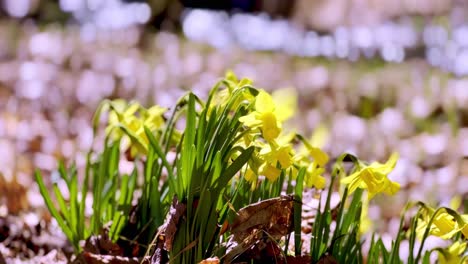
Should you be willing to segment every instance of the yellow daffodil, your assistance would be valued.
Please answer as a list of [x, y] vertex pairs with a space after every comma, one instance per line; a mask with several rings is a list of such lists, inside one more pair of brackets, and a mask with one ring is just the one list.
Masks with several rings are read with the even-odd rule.
[[144, 125], [148, 127], [151, 130], [157, 129], [161, 128], [164, 124], [165, 122], [163, 116], [163, 114], [168, 110], [165, 108], [161, 107], [157, 105], [150, 107], [146, 112], [144, 116]]
[[[263, 144], [264, 145], [260, 150], [257, 155], [257, 162], [261, 162], [258, 168], [258, 173], [265, 176], [269, 181], [274, 181], [278, 178], [281, 173], [281, 169], [285, 169], [292, 165], [291, 156], [292, 147], [287, 145], [283, 146], [276, 146], [273, 144]], [[256, 144], [261, 144], [260, 142]], [[279, 164], [279, 167], [276, 165]]]
[[119, 129], [120, 124], [121, 125], [132, 127], [138, 126], [137, 123], [138, 123], [134, 115], [141, 106], [137, 103], [128, 104], [123, 100], [119, 99], [111, 102], [111, 111], [109, 112], [109, 116], [108, 125], [106, 129], [106, 135], [112, 134], [115, 139], [120, 139], [124, 133]]
[[[443, 239], [450, 239], [459, 232], [461, 232], [465, 238], [468, 238], [468, 214], [460, 215], [454, 210], [449, 208], [445, 208], [435, 209], [423, 203], [419, 203], [422, 204], [421, 209], [421, 214], [416, 231], [419, 238], [422, 238], [425, 232], [429, 227], [429, 235], [437, 236]], [[431, 226], [428, 227], [431, 218], [433, 218]]]
[[[304, 146], [299, 153], [294, 157], [295, 163], [301, 166], [306, 166], [306, 174], [304, 179], [307, 187], [314, 187], [318, 189], [322, 189], [325, 187], [326, 181], [324, 177], [322, 176], [325, 171], [325, 166], [329, 159], [328, 155], [319, 148], [314, 147], [307, 142], [304, 142]], [[294, 171], [293, 176], [298, 172]]]
[[314, 147], [308, 147], [308, 149], [309, 153], [316, 163], [321, 167], [323, 167], [328, 163], [329, 157], [325, 152], [318, 148]]
[[[269, 181], [274, 181], [278, 178], [282, 170], [290, 169], [293, 165], [294, 151], [292, 141], [295, 137], [294, 133], [280, 136], [275, 140], [269, 143], [266, 143], [262, 140], [258, 140], [259, 138], [249, 134], [243, 136], [236, 145], [245, 148], [250, 146], [254, 146], [256, 150], [255, 150], [249, 163], [249, 171], [247, 171], [245, 176], [246, 180], [252, 182], [257, 179], [257, 175], [264, 175]], [[255, 177], [251, 174], [255, 174]]]
[[225, 76], [225, 80], [228, 84], [228, 91], [231, 95], [234, 90], [235, 90], [247, 85], [251, 85], [253, 81], [247, 78], [242, 78], [240, 81], [232, 71], [228, 71]]
[[[280, 134], [282, 129], [282, 122], [291, 116], [292, 113], [289, 104], [275, 104], [275, 103], [271, 95], [261, 89], [255, 99], [255, 110], [247, 115], [240, 118], [239, 120], [246, 126], [252, 128], [260, 128], [263, 137], [267, 142], [271, 142], [277, 138]], [[286, 103], [289, 100], [284, 99]]]
[[320, 167], [316, 161], [313, 161], [307, 168], [306, 172], [305, 179], [304, 178], [307, 187], [313, 187], [317, 189], [321, 189], [325, 188], [326, 180], [322, 175], [325, 171], [324, 167]]
[[449, 203], [450, 208], [455, 209], [453, 210], [458, 210], [462, 204], [462, 199], [461, 195], [456, 195], [452, 197]]
[[[450, 208], [455, 209], [453, 210], [458, 210], [462, 204], [462, 197], [459, 195], [455, 195], [450, 201]], [[462, 234], [468, 239], [468, 214], [462, 214], [460, 216], [463, 222], [464, 222], [461, 229]]]
[[449, 247], [448, 248], [439, 250], [438, 259], [439, 263], [442, 264], [458, 264], [467, 263], [464, 261], [467, 261], [467, 257], [463, 257], [463, 253], [464, 253], [467, 247], [467, 242], [461, 243], [463, 242], [458, 241], [454, 243]]
[[463, 218], [464, 224], [461, 230], [462, 234], [464, 235], [467, 240], [468, 238], [468, 214], [465, 214], [461, 215], [462, 220]]
[[376, 162], [371, 163], [369, 166], [364, 165], [355, 172], [349, 176], [342, 179], [340, 183], [349, 185], [349, 194], [353, 193], [358, 187], [363, 189], [367, 189], [369, 194], [368, 195], [369, 199], [371, 199], [378, 193], [383, 192], [389, 195], [393, 195], [399, 190], [400, 186], [397, 182], [393, 182], [388, 179], [387, 176], [394, 168], [396, 164], [398, 158], [398, 154], [394, 153], [385, 164], [383, 164]]
[[109, 116], [108, 127], [106, 128], [106, 132], [114, 137], [114, 139], [120, 139], [122, 136], [127, 135], [124, 139], [124, 144], [130, 148], [130, 153], [133, 157], [138, 153], [146, 154], [147, 152], [149, 141], [146, 135], [144, 127], [148, 127], [153, 133], [164, 125], [164, 120], [163, 115], [166, 109], [159, 106], [154, 106], [148, 109], [145, 109], [137, 103], [132, 103], [128, 104], [122, 100], [116, 100], [111, 103], [111, 109]]
[[444, 209], [436, 210], [426, 205], [425, 205], [420, 209], [424, 211], [423, 212], [417, 226], [416, 232], [418, 233], [418, 237], [422, 238], [425, 231], [428, 227], [430, 220], [436, 212], [437, 213], [432, 222], [432, 224], [429, 228], [429, 234], [445, 239], [449, 239], [455, 235], [460, 229], [457, 224], [453, 216], [448, 213]]
[[[258, 149], [256, 152], [255, 150], [247, 164], [245, 165], [242, 171], [244, 172], [243, 176], [248, 182], [252, 183], [253, 186], [256, 185], [256, 182], [260, 173], [259, 174], [260, 169], [259, 169], [265, 162], [259, 156]], [[246, 147], [243, 142], [239, 143], [239, 146], [244, 147]], [[246, 146], [250, 146], [252, 145], [248, 145]]]
[[244, 175], [245, 179], [246, 180], [250, 182], [255, 182], [257, 179], [257, 175], [249, 166], [246, 171]]
[[275, 111], [278, 118], [281, 122], [285, 121], [293, 116], [296, 110], [297, 106], [297, 96], [295, 90], [290, 88], [285, 88], [283, 89], [279, 89], [272, 92], [272, 98], [277, 110]]
[[280, 163], [281, 167], [285, 169], [290, 167], [292, 164], [292, 154], [293, 148], [292, 150], [292, 145], [288, 144], [283, 145], [279, 146], [275, 146], [275, 144], [270, 144], [261, 149], [259, 155], [265, 160], [273, 164]]
[[265, 176], [268, 180], [273, 182], [277, 180], [281, 173], [281, 170], [279, 169], [274, 165], [269, 162], [266, 162], [260, 166], [259, 171], [260, 174]]

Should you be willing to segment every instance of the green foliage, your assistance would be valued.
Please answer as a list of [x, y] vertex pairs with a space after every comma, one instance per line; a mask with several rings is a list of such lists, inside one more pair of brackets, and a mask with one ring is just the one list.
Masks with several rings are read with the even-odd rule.
[[[330, 204], [335, 182], [336, 178], [341, 176], [345, 173], [342, 164], [342, 160], [347, 157], [350, 157], [357, 163], [356, 159], [350, 155], [345, 154], [338, 158], [333, 170], [331, 182], [328, 190], [324, 208], [322, 210], [322, 200], [320, 200], [313, 228], [310, 251], [313, 264], [330, 255], [340, 263], [362, 263], [362, 257], [360, 236], [359, 231], [362, 206], [361, 202], [363, 190], [359, 189], [355, 192], [349, 205], [346, 202], [348, 198], [348, 188], [345, 189], [337, 208], [332, 209]], [[333, 233], [330, 228], [333, 221], [335, 226]]]
[[[53, 188], [56, 202], [51, 197], [40, 173], [36, 171], [36, 179], [48, 209], [76, 250], [80, 251], [79, 242], [102, 231], [110, 222], [109, 234], [113, 241], [141, 246], [148, 256], [156, 249], [167, 253], [171, 263], [195, 263], [212, 256], [226, 256], [226, 243], [232, 234], [221, 229], [236, 218], [238, 210], [248, 205], [284, 194], [293, 194], [294, 255], [302, 255], [301, 232], [303, 189], [309, 187], [323, 189], [326, 185], [326, 166], [329, 156], [298, 133], [284, 133], [282, 122], [293, 114], [289, 104], [280, 106], [268, 92], [251, 86], [251, 80], [239, 80], [229, 72], [225, 79], [216, 84], [205, 101], [189, 92], [177, 101], [169, 117], [164, 116], [167, 110], [156, 105], [147, 109], [135, 102], [128, 104], [122, 100], [104, 101], [97, 110], [92, 124], [96, 134], [102, 114], [109, 114], [103, 151], [99, 153], [88, 152], [86, 172], [81, 182], [74, 165], [67, 169], [60, 163], [58, 173], [65, 183], [71, 196], [63, 197], [55, 181]], [[312, 264], [330, 259], [339, 263], [429, 263], [431, 251], [422, 252], [425, 241], [429, 235], [437, 235], [455, 242], [452, 248], [436, 249], [443, 258], [456, 259], [466, 247], [461, 241], [468, 231], [468, 217], [448, 208], [433, 209], [423, 203], [418, 203], [419, 209], [406, 228], [405, 213], [414, 204], [409, 204], [402, 215], [398, 234], [390, 249], [385, 248], [382, 240], [375, 235], [371, 238], [369, 250], [364, 257], [361, 246], [365, 243], [362, 233], [369, 200], [382, 192], [392, 195], [398, 191], [400, 185], [386, 178], [397, 162], [398, 155], [394, 153], [385, 164], [374, 162], [368, 165], [351, 154], [343, 154], [335, 161], [328, 186], [325, 199], [320, 199], [310, 238], [310, 252]], [[130, 175], [120, 175], [121, 148], [133, 159], [134, 169]], [[408, 240], [410, 254], [407, 260], [400, 260], [400, 249], [402, 240]], [[85, 214], [87, 195], [93, 198], [91, 217]], [[331, 206], [332, 193], [342, 193], [336, 209]], [[284, 240], [284, 256], [290, 254], [288, 246], [291, 238], [289, 233]], [[132, 208], [134, 190], [141, 191], [136, 207]], [[353, 162], [353, 170], [348, 174], [343, 164], [345, 160]], [[418, 238], [420, 242], [418, 250], [413, 252]], [[182, 210], [175, 209], [173, 203], [181, 205]], [[279, 101], [288, 101], [283, 93]], [[283, 242], [269, 239], [280, 246]], [[176, 127], [184, 127], [181, 132]]]
[[[53, 190], [56, 201], [56, 205], [44, 182], [40, 172], [36, 171], [35, 176], [40, 191], [50, 212], [66, 236], [72, 244], [76, 251], [80, 251], [79, 242], [87, 238], [91, 235], [95, 235], [100, 234], [107, 223], [111, 222], [109, 233], [110, 238], [115, 242], [118, 238], [121, 230], [127, 222], [132, 200], [137, 178], [136, 170], [130, 175], [121, 175], [118, 170], [119, 158], [119, 141], [114, 144], [106, 144], [103, 152], [95, 162], [91, 162], [90, 155], [88, 155], [86, 172], [83, 180], [79, 186], [78, 174], [74, 165], [67, 169], [63, 163], [59, 164], [58, 174], [65, 183], [69, 193], [69, 198], [67, 199], [63, 196], [58, 186], [58, 182], [53, 182]], [[88, 187], [91, 180], [92, 186], [92, 191], [93, 199], [91, 216], [86, 216], [85, 211], [88, 205], [86, 199], [88, 192]]]
[[[186, 219], [184, 219], [180, 229], [176, 233], [173, 247], [171, 253], [171, 262], [180, 263], [199, 261], [210, 256], [211, 252], [218, 240], [219, 226], [224, 221], [223, 217], [218, 217], [218, 213], [223, 210], [222, 196], [229, 182], [241, 169], [247, 162], [252, 154], [253, 147], [244, 148], [234, 147], [238, 133], [242, 128], [238, 118], [246, 113], [248, 104], [240, 104], [236, 110], [232, 108], [234, 103], [243, 91], [243, 88], [233, 94], [231, 98], [225, 106], [209, 107], [214, 93], [212, 93], [206, 105], [198, 117], [195, 106], [196, 99], [194, 94], [188, 94], [186, 126], [176, 164], [177, 175], [173, 179], [175, 186], [175, 195], [182, 201], [186, 202], [187, 208]], [[189, 249], [185, 248], [192, 243], [196, 244]]]
[[[330, 199], [335, 179], [346, 175], [342, 163], [343, 159], [351, 160], [358, 170], [362, 163], [355, 157], [345, 153], [336, 160], [332, 174], [332, 178], [324, 208], [323, 209], [320, 201], [313, 227], [310, 250], [312, 263], [316, 263], [325, 258], [331, 257], [339, 263], [406, 263], [413, 264], [422, 263], [429, 264], [432, 251], [437, 250], [445, 259], [453, 261], [448, 263], [460, 263], [467, 258], [466, 243], [462, 243], [462, 235], [468, 231], [468, 222], [465, 215], [461, 215], [453, 209], [446, 207], [441, 207], [434, 209], [421, 202], [415, 203], [408, 203], [402, 214], [396, 239], [392, 241], [390, 249], [386, 248], [381, 238], [377, 238], [373, 233], [370, 243], [370, 247], [365, 259], [362, 252], [362, 246], [365, 240], [361, 237], [360, 229], [362, 209], [363, 189], [359, 188], [354, 192], [348, 204], [348, 186], [344, 190], [338, 208], [330, 208]], [[455, 243], [447, 249], [438, 248], [424, 251], [424, 245], [427, 238], [430, 234], [439, 236], [445, 239], [451, 239]], [[405, 217], [407, 210], [416, 206], [420, 208], [410, 220], [409, 230], [406, 230]], [[407, 239], [409, 255], [407, 259], [401, 259], [400, 252], [401, 242]], [[333, 233], [329, 228], [334, 221], [335, 227]], [[419, 239], [419, 247], [417, 241]]]

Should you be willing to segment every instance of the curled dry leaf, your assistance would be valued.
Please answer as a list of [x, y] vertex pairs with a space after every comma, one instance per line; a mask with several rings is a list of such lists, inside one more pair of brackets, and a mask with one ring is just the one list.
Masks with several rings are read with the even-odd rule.
[[285, 196], [287, 195], [265, 200], [246, 206], [238, 211], [238, 215], [230, 227], [231, 232], [237, 241], [240, 241], [249, 236], [256, 229], [262, 230], [268, 233], [273, 238], [278, 239], [286, 235], [292, 231], [293, 219], [293, 196]]
[[120, 256], [124, 253], [121, 247], [115, 243], [113, 243], [108, 235], [109, 230], [106, 228], [97, 236], [91, 236], [86, 240], [83, 248], [85, 252], [89, 253], [107, 255], [116, 256]]
[[94, 263], [98, 264], [103, 263], [113, 263], [117, 264], [124, 263], [139, 263], [138, 259], [134, 259], [123, 257], [123, 251], [121, 247], [115, 243], [112, 242], [108, 235], [109, 229], [105, 227], [98, 236], [90, 236], [85, 242], [83, 248], [83, 252], [80, 253], [73, 262], [74, 264], [85, 263]]
[[271, 244], [269, 240], [274, 239], [279, 239], [293, 231], [293, 209], [294, 201], [293, 196], [283, 196], [262, 201], [246, 206], [238, 211], [238, 215], [230, 227], [232, 235], [227, 246], [227, 253], [223, 258], [226, 263], [230, 263], [238, 256], [249, 250], [259, 250], [254, 246], [265, 244], [265, 239], [267, 240], [266, 244]]
[[172, 248], [173, 240], [176, 232], [178, 228], [178, 224], [181, 218], [185, 213], [186, 209], [186, 205], [179, 202], [176, 196], [174, 196], [173, 201], [168, 214], [165, 221], [163, 225], [159, 228], [160, 232], [159, 232], [164, 239], [164, 246], [167, 251], [170, 251]]
[[9, 182], [0, 171], [0, 204], [6, 204], [9, 214], [17, 214], [21, 211], [29, 208], [29, 203], [27, 199], [27, 188], [19, 183], [15, 176]]
[[118, 245], [116, 243], [112, 242], [108, 235], [109, 229], [105, 227], [99, 236], [92, 236], [87, 239], [83, 247], [83, 252], [77, 255], [76, 259], [72, 262], [75, 264], [87, 263], [96, 264], [112, 263], [113, 264], [125, 264], [148, 263], [150, 259], [147, 257], [140, 259], [136, 257], [125, 257], [123, 253], [123, 249]]
[[178, 225], [181, 218], [185, 215], [186, 209], [186, 204], [179, 202], [176, 196], [174, 196], [172, 204], [164, 222], [162, 226], [159, 227], [156, 239], [156, 247], [154, 252], [151, 257], [151, 263], [165, 263], [168, 261], [167, 254], [172, 248], [174, 237], [178, 229]]
[[150, 263], [153, 264], [167, 263], [169, 261], [167, 252], [168, 251], [164, 250], [164, 237], [157, 234], [156, 241], [156, 247], [154, 252], [152, 256], [151, 255]]

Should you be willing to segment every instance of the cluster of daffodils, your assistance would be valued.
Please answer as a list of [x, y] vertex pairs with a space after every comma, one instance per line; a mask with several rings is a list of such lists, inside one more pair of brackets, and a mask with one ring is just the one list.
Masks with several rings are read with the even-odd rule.
[[[328, 155], [319, 148], [303, 137], [293, 132], [285, 132], [283, 128], [284, 122], [294, 115], [297, 97], [292, 90], [278, 90], [271, 94], [264, 90], [251, 87], [252, 81], [246, 78], [238, 80], [232, 72], [228, 72], [223, 82], [225, 89], [215, 90], [213, 102], [204, 106], [211, 110], [218, 106], [226, 106], [229, 101], [234, 112], [240, 104], [249, 104], [249, 111], [238, 119], [245, 128], [240, 134], [237, 145], [244, 148], [253, 146], [255, 150], [247, 165], [243, 169], [245, 179], [255, 185], [260, 176], [264, 176], [268, 181], [275, 182], [283, 172], [295, 179], [300, 168], [305, 167], [306, 171], [304, 179], [306, 186], [321, 189], [325, 188], [326, 182], [324, 175], [325, 167], [329, 160]], [[128, 104], [121, 99], [106, 103], [109, 107], [109, 120], [106, 132], [115, 139], [123, 138], [124, 143], [129, 149], [132, 156], [139, 154], [147, 154], [149, 142], [145, 130], [146, 126], [157, 138], [166, 124], [164, 116], [167, 110], [157, 105], [147, 109], [136, 103]], [[398, 183], [392, 182], [386, 177], [394, 167], [398, 158], [395, 153], [386, 164], [373, 163], [368, 166], [360, 163], [358, 169], [351, 175], [343, 179], [341, 183], [349, 185], [350, 193], [354, 192], [358, 187], [369, 190], [369, 199], [378, 193], [383, 192], [391, 195], [398, 191], [399, 187]], [[233, 94], [242, 91], [233, 104], [231, 101]], [[247, 87], [252, 89], [243, 89]]]
[[[283, 133], [283, 123], [294, 114], [296, 106], [296, 97], [291, 90], [279, 90], [272, 94], [260, 89], [255, 96], [248, 90], [243, 91], [231, 108], [235, 109], [240, 103], [251, 103], [250, 112], [238, 119], [245, 127], [239, 140], [238, 145], [245, 148], [255, 146], [255, 151], [245, 168], [244, 173], [245, 179], [253, 183], [257, 182], [258, 176], [263, 176], [270, 181], [275, 182], [282, 172], [289, 173], [295, 178], [300, 167], [307, 167], [305, 182], [307, 186], [321, 189], [325, 187], [324, 168], [329, 159], [327, 154], [294, 133]], [[144, 130], [145, 126], [153, 133], [157, 135], [165, 125], [165, 119], [162, 115], [168, 110], [157, 105], [147, 109], [136, 103], [127, 104], [122, 100], [116, 100], [108, 103], [109, 107], [109, 118], [107, 132], [114, 140], [123, 139], [124, 143], [129, 149], [132, 156], [139, 154], [146, 155], [149, 142]], [[226, 105], [233, 93], [245, 87], [250, 86], [252, 82], [248, 79], [238, 80], [232, 73], [228, 73], [224, 83], [227, 88], [216, 92], [214, 104], [207, 107]], [[298, 139], [302, 139], [303, 146], [299, 152], [294, 148]]]
[[[163, 225], [165, 243], [172, 243], [169, 253], [176, 258], [174, 262], [185, 263], [189, 260], [202, 260], [215, 247], [220, 224], [227, 221], [229, 209], [236, 201], [240, 204], [257, 198], [252, 197], [277, 196], [284, 186], [284, 180], [288, 179], [288, 189], [296, 183], [295, 194], [301, 193], [304, 185], [309, 188], [324, 189], [326, 185], [326, 176], [332, 174], [330, 178], [341, 177], [340, 184], [345, 186], [338, 216], [333, 236], [326, 236], [333, 215], [327, 201], [325, 212], [317, 214], [311, 246], [318, 262], [322, 249], [324, 254], [333, 253], [334, 242], [343, 241], [344, 249], [362, 245], [355, 234], [367, 232], [372, 222], [367, 216], [367, 211], [372, 198], [381, 193], [393, 196], [401, 187], [387, 177], [395, 167], [399, 154], [393, 153], [385, 163], [365, 163], [350, 154], [344, 154], [337, 158], [331, 173], [326, 172], [329, 156], [321, 149], [327, 132], [325, 127], [318, 127], [310, 140], [297, 133], [284, 130], [285, 122], [295, 114], [297, 95], [291, 90], [279, 90], [272, 93], [252, 87], [252, 81], [248, 79], [239, 80], [229, 71], [225, 79], [215, 85], [206, 102], [190, 92], [178, 100], [170, 116], [165, 116], [169, 110], [156, 105], [148, 108], [134, 102], [128, 103], [122, 100], [104, 101], [96, 112], [93, 128], [97, 129], [102, 111], [108, 112], [105, 145], [110, 139], [116, 145], [126, 150], [127, 158], [135, 162], [143, 162], [145, 171], [138, 213], [139, 224], [147, 228], [148, 224], [168, 210], [169, 222]], [[450, 208], [459, 208], [461, 204], [459, 200], [450, 207], [433, 208], [421, 202], [416, 216], [411, 219], [408, 239], [410, 247], [418, 236], [421, 241], [421, 247], [416, 258], [411, 254], [408, 263], [418, 263], [425, 239], [430, 235], [452, 240], [453, 244], [447, 248], [437, 248], [440, 263], [466, 263], [468, 242], [468, 216]], [[400, 235], [389, 253], [380, 239], [377, 243], [372, 239], [369, 255], [378, 261], [391, 255], [390, 262], [398, 255]], [[246, 201], [232, 199], [233, 203], [224, 203], [227, 188], [233, 188], [235, 184], [251, 183], [246, 189], [236, 188], [235, 197]], [[346, 156], [354, 162], [353, 170], [347, 175], [341, 163]], [[110, 182], [94, 185], [93, 194], [101, 192], [100, 187], [115, 186], [117, 180], [114, 176]], [[169, 238], [169, 227], [173, 224], [188, 232], [173, 232]], [[49, 196], [46, 201], [55, 218], [60, 219], [60, 214], [50, 208], [54, 208]], [[122, 178], [122, 186], [126, 187], [129, 180], [128, 176]], [[237, 195], [241, 190], [258, 196]], [[98, 180], [107, 180], [100, 173], [103, 167], [99, 167]], [[163, 221], [159, 219], [159, 225], [151, 227], [155, 233]], [[41, 193], [47, 195], [46, 187], [42, 182]], [[180, 205], [184, 208], [182, 213], [172, 207]], [[176, 129], [184, 122], [186, 127], [185, 131]], [[137, 181], [134, 173], [134, 183], [129, 192], [133, 192]], [[329, 184], [329, 196], [336, 186]], [[101, 166], [114, 166], [113, 162], [105, 163]], [[398, 234], [404, 233], [403, 223]], [[127, 188], [121, 188], [121, 194], [127, 192]], [[294, 214], [295, 221], [302, 216]], [[177, 224], [179, 216], [185, 219]], [[167, 183], [161, 184], [160, 179], [165, 179]], [[264, 190], [274, 190], [264, 195]], [[346, 197], [353, 194], [351, 202]], [[347, 259], [346, 255], [339, 254], [343, 259]], [[201, 203], [212, 206], [197, 206]], [[168, 176], [161, 178], [162, 172]], [[359, 222], [351, 225], [349, 221]]]
[[118, 99], [113, 101], [104, 103], [103, 106], [109, 107], [108, 125], [106, 129], [106, 134], [115, 140], [123, 140], [124, 147], [130, 151], [130, 155], [134, 157], [138, 154], [147, 154], [148, 150], [149, 141], [145, 131], [145, 127], [151, 131], [155, 135], [159, 135], [165, 125], [165, 120], [163, 114], [168, 110], [157, 105], [155, 105], [147, 109], [135, 102], [128, 103], [120, 99]]
[[[286, 173], [295, 178], [300, 167], [307, 167], [305, 178], [305, 182], [308, 187], [314, 187], [321, 190], [325, 187], [324, 168], [329, 159], [327, 154], [318, 148], [313, 146], [299, 135], [292, 132], [288, 133], [284, 133], [283, 126], [284, 122], [294, 114], [296, 106], [296, 95], [290, 90], [279, 90], [270, 94], [264, 90], [259, 89], [256, 97], [246, 91], [241, 99], [251, 103], [251, 111], [238, 119], [246, 128], [238, 144], [244, 147], [254, 146], [255, 150], [248, 164], [244, 169], [245, 173], [244, 175], [247, 180], [255, 184], [259, 176], [263, 176], [274, 183], [282, 173]], [[227, 100], [231, 94], [245, 86], [251, 85], [251, 81], [247, 79], [238, 80], [232, 73], [228, 73], [226, 78], [227, 88], [219, 93], [220, 103], [223, 104], [223, 100]], [[303, 144], [303, 150], [299, 151], [295, 151], [295, 145], [299, 138]]]
[[[296, 180], [300, 170], [305, 171], [304, 182], [307, 187], [322, 189], [326, 186], [325, 169], [329, 159], [328, 155], [322, 151], [313, 136], [311, 141], [296, 133], [285, 131], [284, 124], [295, 112], [297, 98], [292, 90], [280, 90], [270, 93], [262, 89], [253, 88], [249, 79], [238, 80], [233, 73], [228, 72], [225, 79], [219, 83], [211, 92], [207, 103], [197, 98], [199, 114], [205, 110], [206, 115], [198, 115], [214, 121], [221, 111], [235, 117], [241, 129], [231, 134], [235, 135], [233, 149], [229, 152], [233, 161], [239, 155], [236, 149], [254, 149], [238, 174], [252, 184], [253, 190], [263, 178], [272, 183], [276, 182], [282, 175]], [[148, 133], [152, 134], [157, 140], [168, 130], [172, 131], [170, 141], [173, 147], [179, 149], [184, 133], [176, 130], [174, 122], [166, 122], [166, 109], [159, 106], [154, 106], [147, 109], [136, 103], [128, 104], [120, 99], [105, 104], [109, 113], [108, 126], [106, 130], [107, 135], [115, 140], [121, 140], [132, 156], [148, 154], [149, 144]], [[448, 239], [457, 238], [452, 246], [446, 249], [439, 249], [441, 263], [451, 263], [466, 251], [467, 243], [457, 239], [468, 237], [468, 215], [460, 215], [454, 210], [447, 208], [434, 209], [420, 202], [421, 208], [417, 217], [418, 223], [416, 232], [423, 241], [428, 234]], [[370, 200], [379, 193], [394, 195], [400, 188], [399, 184], [390, 180], [387, 175], [394, 169], [399, 155], [395, 153], [384, 163], [375, 162], [367, 164], [355, 158], [355, 166], [350, 175], [342, 178], [339, 183], [348, 187], [348, 195], [359, 189], [366, 191], [366, 198], [362, 199], [361, 232], [366, 232], [371, 221], [367, 217], [367, 210]], [[181, 116], [184, 112], [182, 98], [174, 109], [173, 116]], [[318, 128], [316, 136], [325, 132]], [[222, 86], [226, 89], [218, 89]]]

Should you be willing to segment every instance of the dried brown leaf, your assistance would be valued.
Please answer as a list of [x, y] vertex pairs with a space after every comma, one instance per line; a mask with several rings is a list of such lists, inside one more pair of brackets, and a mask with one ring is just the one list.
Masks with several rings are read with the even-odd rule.
[[292, 231], [293, 223], [293, 205], [294, 201], [292, 196], [283, 196], [265, 200], [249, 205], [239, 210], [237, 218], [234, 221], [230, 228], [231, 232], [239, 242], [250, 235], [254, 229], [260, 229], [266, 232], [270, 236], [274, 238], [279, 238], [286, 235]]
[[282, 196], [262, 201], [246, 206], [238, 211], [238, 215], [230, 227], [232, 235], [227, 246], [227, 253], [223, 258], [225, 263], [230, 263], [241, 254], [249, 254], [253, 252], [261, 252], [268, 255], [268, 251], [263, 251], [265, 247], [260, 245], [270, 245], [270, 249], [274, 249], [271, 239], [279, 239], [293, 231], [293, 207], [294, 203], [293, 196]]
[[178, 224], [180, 220], [184, 215], [186, 210], [186, 205], [179, 202], [176, 196], [174, 196], [172, 204], [169, 212], [164, 223], [160, 228], [160, 233], [164, 238], [164, 245], [166, 250], [169, 251], [172, 249], [173, 240], [178, 228]]
[[164, 237], [162, 236], [156, 235], [158, 236], [156, 242], [156, 248], [152, 256], [151, 255], [150, 263], [153, 264], [157, 264], [166, 263], [169, 261], [168, 257], [167, 252], [168, 251], [164, 250]]
[[29, 203], [27, 199], [27, 188], [21, 184], [17, 180], [14, 176], [9, 182], [0, 171], [0, 203], [5, 203], [8, 209], [8, 214], [17, 214], [20, 212], [29, 208]]
[[122, 248], [118, 245], [116, 243], [112, 242], [108, 235], [108, 229], [104, 229], [100, 235], [95, 236], [91, 236], [86, 240], [83, 248], [84, 252], [95, 254], [109, 255], [114, 256], [122, 256], [123, 252]]

